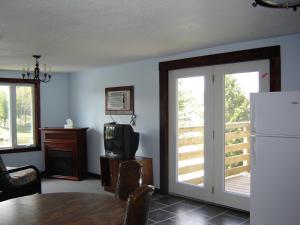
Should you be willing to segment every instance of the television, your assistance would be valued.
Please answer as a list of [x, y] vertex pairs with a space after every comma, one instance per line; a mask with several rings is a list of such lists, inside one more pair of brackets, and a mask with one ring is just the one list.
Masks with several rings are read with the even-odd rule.
[[139, 133], [135, 132], [134, 131], [131, 125], [127, 124], [106, 123], [108, 124], [104, 124], [104, 139], [105, 155], [113, 158], [124, 159], [126, 160], [135, 158], [135, 154], [138, 148], [139, 142]]

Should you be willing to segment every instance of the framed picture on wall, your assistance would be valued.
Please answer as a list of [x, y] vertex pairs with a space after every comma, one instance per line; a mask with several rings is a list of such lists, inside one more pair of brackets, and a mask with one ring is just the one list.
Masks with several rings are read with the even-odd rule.
[[113, 87], [105, 88], [105, 114], [108, 115], [130, 115], [134, 114], [134, 90], [133, 86], [122, 86], [120, 87]]

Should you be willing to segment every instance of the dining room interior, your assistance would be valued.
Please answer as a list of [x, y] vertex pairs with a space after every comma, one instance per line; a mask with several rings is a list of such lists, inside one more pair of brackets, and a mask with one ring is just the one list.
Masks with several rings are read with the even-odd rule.
[[[55, 224], [78, 225], [82, 224], [101, 225], [144, 225], [148, 224], [167, 225], [267, 225], [271, 220], [273, 224], [299, 225], [296, 202], [300, 200], [300, 192], [295, 189], [300, 183], [300, 179], [296, 174], [300, 165], [292, 160], [299, 155], [285, 154], [281, 161], [273, 167], [275, 154], [268, 154], [264, 159], [264, 171], [271, 171], [263, 185], [274, 191], [274, 201], [281, 202], [282, 207], [273, 207], [267, 193], [262, 193], [257, 184], [257, 170], [260, 160], [253, 137], [256, 133], [255, 126], [258, 121], [252, 95], [276, 92], [295, 93], [287, 101], [295, 108], [283, 107], [278, 99], [278, 109], [287, 110], [276, 118], [270, 107], [264, 114], [274, 116], [274, 124], [287, 124], [295, 130], [289, 139], [298, 143], [300, 122], [295, 115], [299, 112], [300, 70], [300, 0], [278, 0], [178, 1], [116, 0], [110, 1], [28, 0], [0, 1], [0, 225], [48, 225]], [[296, 145], [289, 143], [284, 147], [286, 151]], [[265, 215], [256, 216], [265, 209], [269, 210]], [[261, 199], [259, 208], [254, 201]]]

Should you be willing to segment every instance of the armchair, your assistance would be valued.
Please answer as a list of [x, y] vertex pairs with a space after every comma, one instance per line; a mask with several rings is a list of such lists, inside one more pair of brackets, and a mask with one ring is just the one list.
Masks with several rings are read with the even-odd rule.
[[41, 193], [41, 178], [39, 170], [34, 166], [31, 165], [17, 168], [7, 169], [0, 155], [0, 202], [13, 198], [29, 195], [37, 193]]

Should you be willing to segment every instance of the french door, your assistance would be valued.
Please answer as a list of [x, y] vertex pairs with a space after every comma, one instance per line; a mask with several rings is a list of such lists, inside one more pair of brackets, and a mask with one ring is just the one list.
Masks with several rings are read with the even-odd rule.
[[[208, 150], [213, 148], [213, 142], [209, 135], [213, 130], [212, 122], [214, 124], [213, 111], [213, 106], [212, 95], [214, 95], [212, 81], [212, 67], [201, 67], [203, 68], [177, 70], [170, 72], [169, 87], [170, 94], [169, 107], [171, 113], [169, 116], [169, 145], [170, 149], [169, 154], [169, 191], [173, 193], [207, 201], [212, 201], [211, 188], [213, 184], [213, 165], [208, 161], [213, 161], [213, 151]], [[189, 142], [193, 143], [190, 147]], [[187, 133], [192, 135], [186, 136]], [[189, 106], [192, 110], [188, 110]]]
[[249, 62], [176, 70], [170, 71], [169, 78], [169, 161], [169, 192], [176, 194], [229, 206], [249, 211], [250, 185], [251, 170], [250, 165], [250, 148], [249, 93], [269, 90], [269, 64], [267, 60]]

